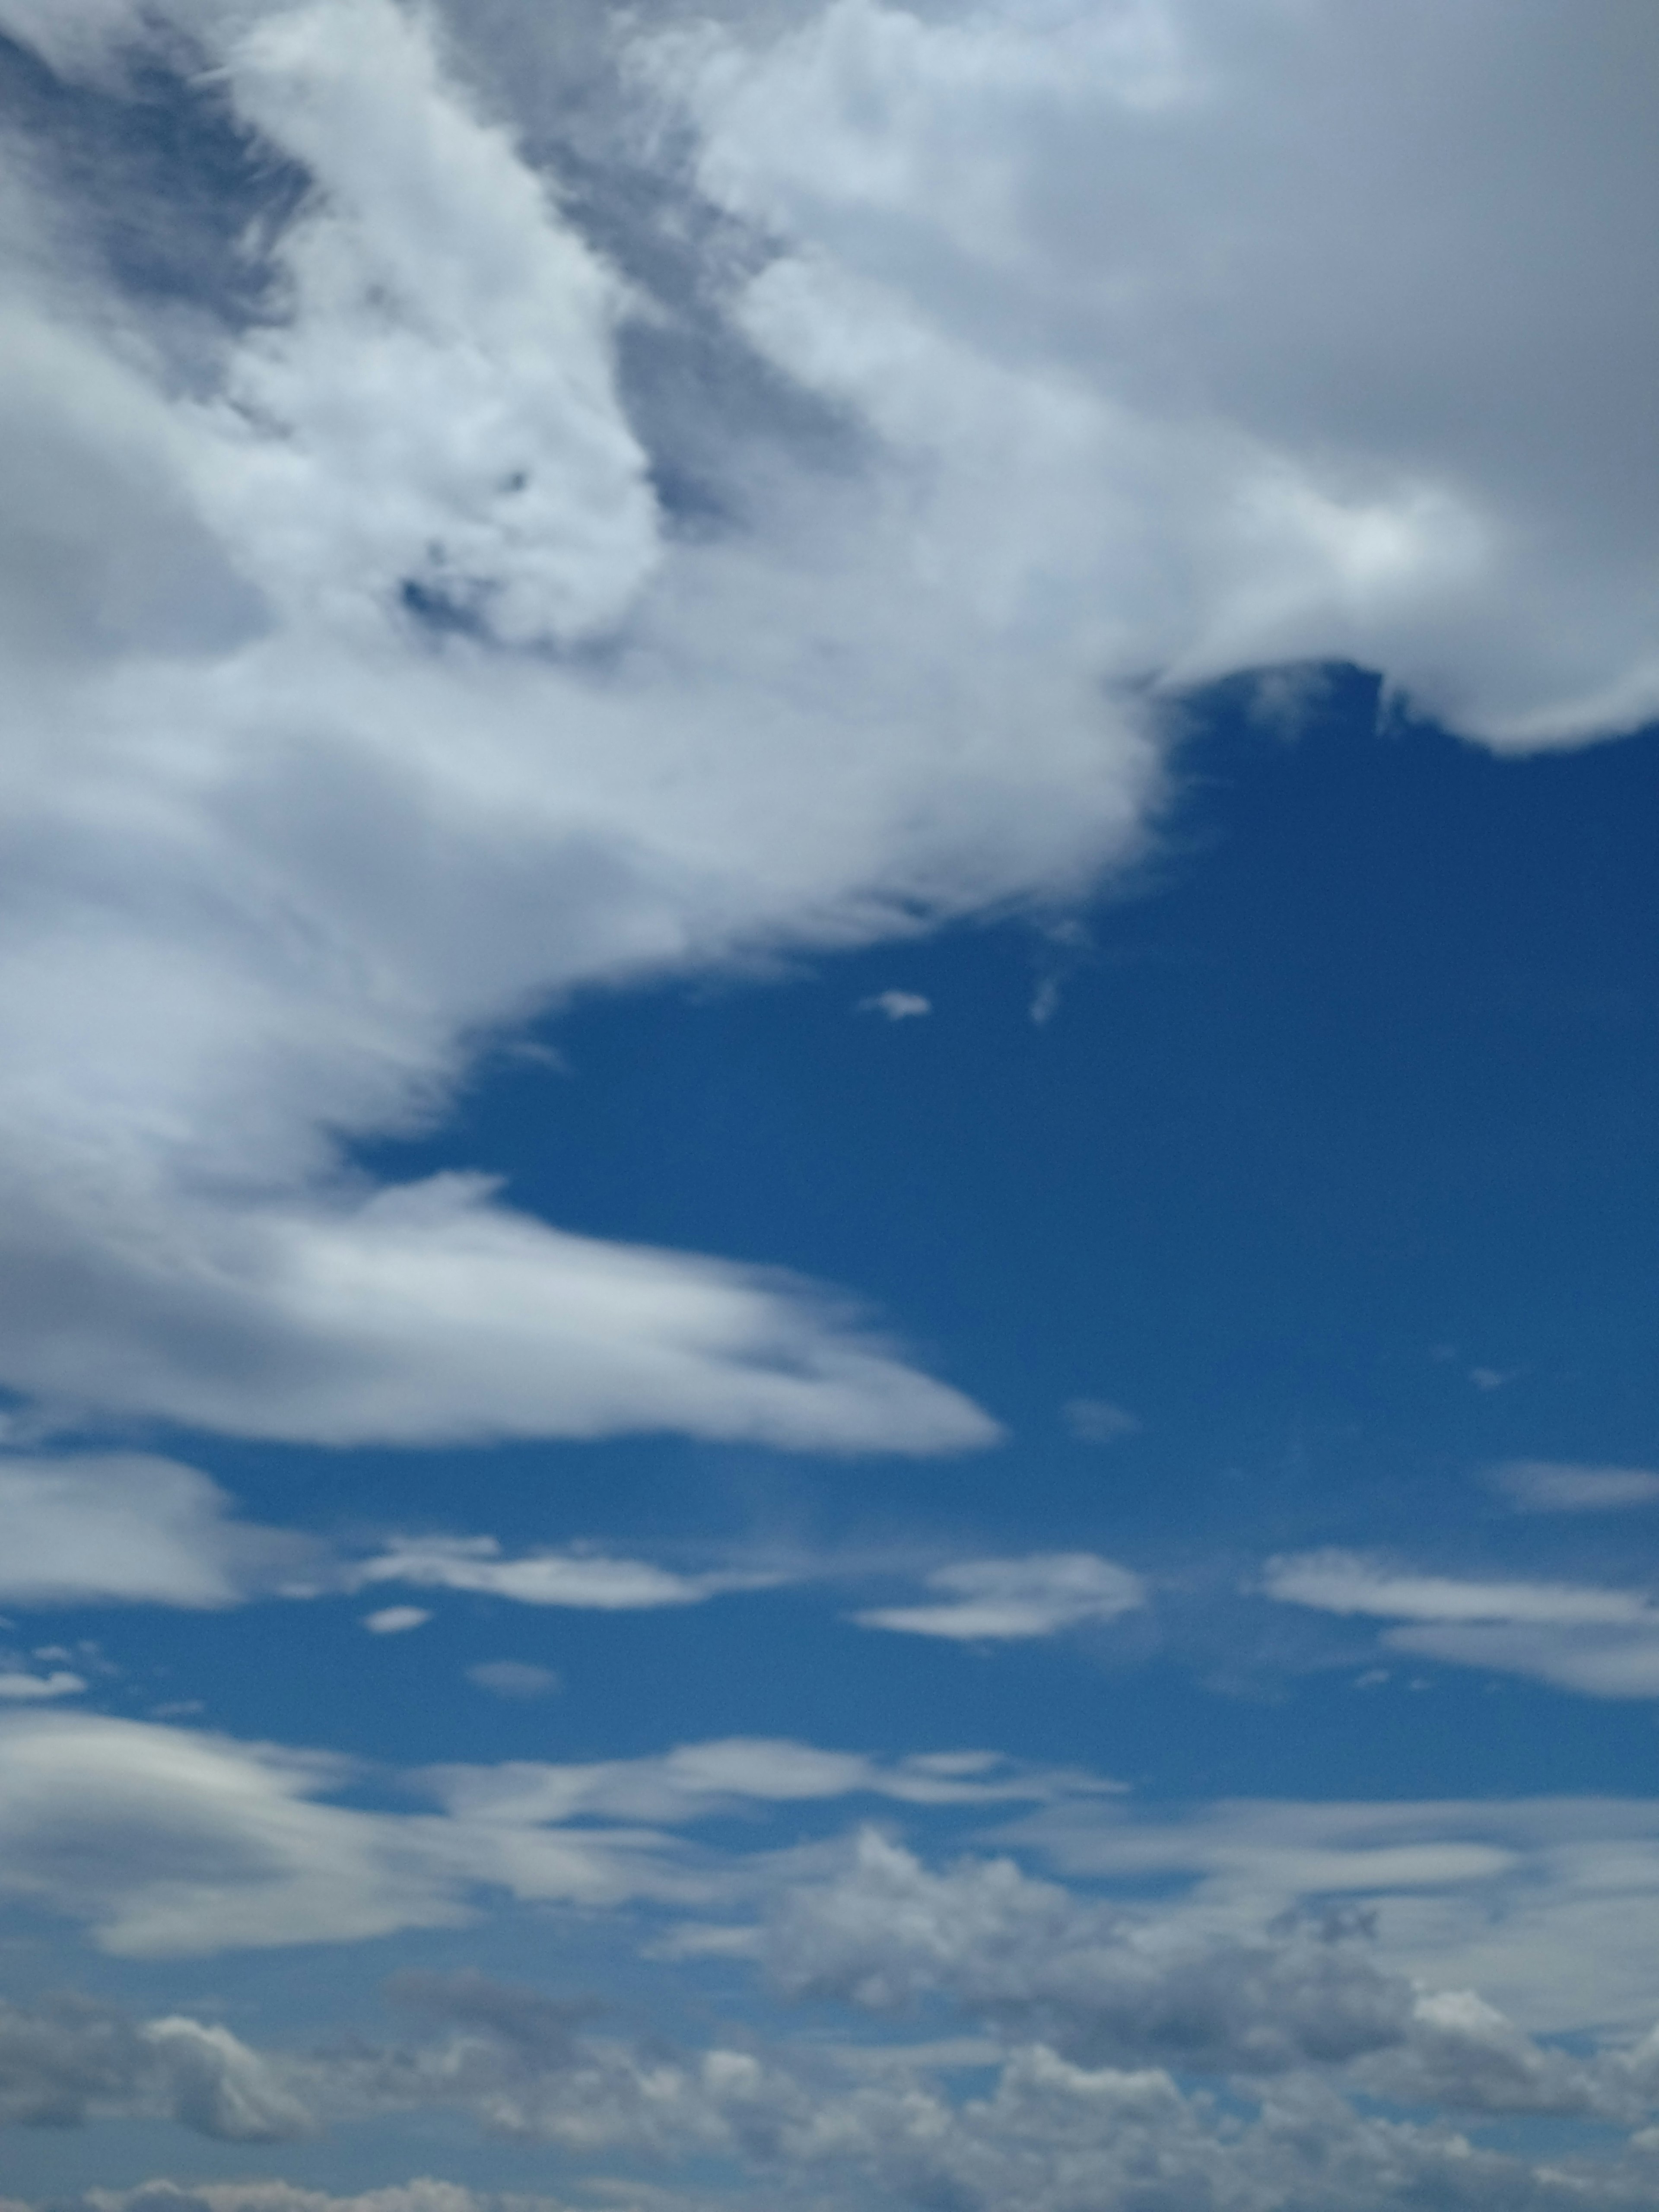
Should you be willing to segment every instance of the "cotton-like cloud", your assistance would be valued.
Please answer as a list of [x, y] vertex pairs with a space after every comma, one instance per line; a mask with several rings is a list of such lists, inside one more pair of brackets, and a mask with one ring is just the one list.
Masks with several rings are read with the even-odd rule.
[[1659, 1496], [1659, 1474], [1647, 1469], [1546, 1462], [1510, 1462], [1490, 1471], [1490, 1485], [1521, 1513], [1593, 1512], [1626, 1510], [1653, 1503]]
[[1472, 735], [1516, 746], [1621, 731], [1656, 710], [1650, 451], [1652, 35], [1614, 0], [1553, 14], [1409, 0], [1382, 40], [1364, 9], [1177, 0], [921, 16], [867, 0], [791, 8], [405, 11], [387, 0], [0, 0], [0, 27], [65, 82], [166, 106], [179, 191], [121, 216], [175, 246], [207, 124], [251, 217], [209, 275], [132, 288], [106, 246], [116, 191], [94, 142], [14, 143], [0, 181], [6, 380], [0, 396], [0, 665], [11, 708], [0, 996], [0, 1382], [51, 1408], [335, 1443], [668, 1430], [808, 1449], [947, 1451], [991, 1440], [988, 1418], [808, 1287], [775, 1273], [563, 1235], [466, 1177], [383, 1192], [348, 1171], [348, 1145], [440, 1114], [476, 1042], [587, 988], [908, 933], [933, 920], [1070, 898], [1143, 849], [1166, 787], [1156, 702], [1196, 681], [1287, 659], [1358, 659]]
[[1088, 1623], [1109, 1621], [1145, 1605], [1144, 1584], [1131, 1571], [1095, 1554], [1079, 1553], [964, 1561], [936, 1569], [923, 1578], [935, 1601], [915, 1606], [869, 1609], [852, 1616], [861, 1626], [963, 1641], [1012, 1641], [1046, 1636]]
[[306, 2109], [283, 2085], [280, 2072], [222, 2027], [176, 2015], [134, 2023], [112, 2008], [84, 1999], [58, 1998], [31, 2010], [0, 2002], [0, 2123], [65, 2126], [95, 2117], [166, 2117], [221, 2141], [244, 2142], [287, 2140], [312, 2131]]

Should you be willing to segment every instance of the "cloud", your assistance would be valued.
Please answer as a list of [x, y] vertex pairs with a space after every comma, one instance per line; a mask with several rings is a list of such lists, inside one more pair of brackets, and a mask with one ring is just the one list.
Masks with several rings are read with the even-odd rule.
[[551, 1695], [562, 1686], [557, 1672], [537, 1664], [509, 1659], [477, 1663], [465, 1668], [466, 1680], [496, 1697], [510, 1699], [535, 1700]]
[[[435, 1767], [408, 1780], [436, 1812], [371, 1812], [326, 1802], [351, 1784], [358, 1770], [338, 1758], [155, 1723], [36, 1710], [0, 1717], [0, 1892], [91, 1926], [102, 1949], [133, 1958], [187, 1956], [307, 1942], [350, 1942], [400, 1929], [453, 1926], [468, 1920], [483, 1893], [599, 1908], [645, 1898], [688, 1904], [708, 1896], [714, 1873], [668, 1832], [742, 1809], [865, 1799], [935, 1808], [1030, 1803], [1059, 1784], [983, 1753], [926, 1754], [890, 1762], [784, 1741], [737, 1739], [684, 1746], [659, 1756], [563, 1765], [535, 1762]], [[518, 1662], [507, 1665], [520, 1694], [526, 1679]]]
[[1659, 1474], [1647, 1469], [1521, 1460], [1505, 1463], [1490, 1471], [1490, 1485], [1518, 1511], [1530, 1513], [1589, 1512], [1626, 1510], [1659, 1500]]
[[47, 1674], [38, 1674], [26, 1668], [9, 1668], [0, 1672], [0, 1702], [41, 1702], [82, 1693], [88, 1686], [84, 1678], [66, 1669], [56, 1669]]
[[1623, 1626], [1641, 1622], [1650, 1615], [1650, 1600], [1641, 1592], [1560, 1583], [1475, 1580], [1399, 1571], [1365, 1555], [1334, 1550], [1277, 1558], [1267, 1563], [1261, 1587], [1273, 1598], [1334, 1613], [1436, 1622], [1501, 1622], [1546, 1626]]
[[[65, 81], [165, 115], [181, 170], [173, 203], [15, 132], [0, 185], [4, 288], [0, 665], [14, 706], [0, 989], [0, 1382], [65, 1419], [109, 1414], [326, 1444], [664, 1430], [804, 1449], [950, 1451], [992, 1439], [985, 1416], [790, 1277], [562, 1234], [468, 1177], [380, 1191], [347, 1167], [352, 1141], [432, 1121], [477, 1046], [581, 989], [902, 936], [949, 917], [1065, 902], [1144, 851], [1168, 789], [1158, 703], [1207, 678], [1277, 663], [1356, 659], [1465, 732], [1512, 747], [1622, 731], [1659, 709], [1650, 617], [1652, 287], [1626, 279], [1649, 251], [1650, 33], [1612, 0], [1563, 29], [1528, 12], [1409, 0], [1382, 42], [1358, 10], [1150, 0], [1129, 12], [992, 4], [958, 20], [853, 0], [799, 9], [510, 13], [341, 0], [0, 1], [0, 25]], [[210, 123], [251, 210], [235, 284], [175, 251], [168, 282], [132, 286], [109, 246], [112, 208], [165, 244], [202, 198], [188, 149]]]
[[289, 2140], [313, 2131], [309, 2116], [272, 2066], [222, 2027], [175, 2015], [136, 2024], [111, 2008], [84, 1999], [60, 1996], [31, 2011], [0, 2002], [0, 2123], [69, 2126], [95, 2117], [168, 2118], [221, 2142], [261, 2142]]
[[641, 1610], [697, 1604], [724, 1592], [774, 1586], [787, 1577], [769, 1572], [735, 1571], [684, 1576], [643, 1561], [582, 1550], [547, 1551], [507, 1558], [494, 1538], [398, 1538], [386, 1551], [347, 1569], [350, 1587], [362, 1589], [386, 1582], [477, 1593], [530, 1605], [606, 1611]]
[[1049, 1635], [1087, 1623], [1109, 1621], [1145, 1604], [1144, 1585], [1131, 1571], [1092, 1553], [1078, 1553], [965, 1561], [939, 1568], [924, 1577], [927, 1589], [939, 1594], [939, 1601], [917, 1606], [869, 1609], [852, 1616], [861, 1626], [965, 1641], [1017, 1640]]
[[[1101, 580], [1101, 652], [1178, 680], [1275, 663], [1346, 657], [1376, 666], [1462, 727], [1511, 744], [1641, 722], [1659, 707], [1659, 677], [1636, 611], [1651, 530], [1620, 475], [1650, 437], [1636, 366], [1651, 339], [1650, 311], [1602, 299], [1603, 274], [1640, 242], [1630, 195], [1651, 160], [1635, 86], [1652, 81], [1653, 38], [1608, 3], [1594, 18], [1631, 76], [1615, 91], [1579, 43], [1583, 32], [1483, 4], [1452, 27], [1424, 0], [1394, 18], [1386, 46], [1357, 10], [1172, 0], [1115, 13], [990, 6], [966, 18], [926, 19], [870, 0], [835, 0], [788, 26], [666, 33], [655, 44], [656, 83], [702, 127], [700, 182], [720, 206], [765, 226], [781, 248], [748, 285], [746, 325], [781, 365], [869, 414], [906, 455], [927, 453], [980, 530], [998, 501], [1006, 587], [1024, 584], [1040, 513], [1055, 578]], [[1517, 207], [1557, 218], [1540, 253], [1523, 253], [1508, 225]], [[1547, 97], [1557, 127], [1546, 176], [1535, 167], [1534, 101]], [[951, 465], [997, 410], [1000, 428], [975, 475]], [[1579, 551], [1613, 596], [1597, 616]], [[1592, 421], [1583, 395], [1593, 386], [1611, 411]], [[1477, 394], [1489, 410], [1478, 429], [1463, 410]]]
[[1451, 1664], [1527, 1676], [1581, 1694], [1618, 1699], [1659, 1697], [1659, 1609], [1643, 1591], [1546, 1583], [1471, 1580], [1401, 1571], [1362, 1555], [1328, 1551], [1270, 1560], [1261, 1586], [1269, 1597], [1340, 1614], [1390, 1619], [1406, 1624], [1384, 1632], [1388, 1647]]
[[896, 989], [889, 989], [859, 1001], [856, 1011], [862, 1012], [879, 1012], [890, 1023], [926, 1017], [933, 1012], [932, 1001], [920, 994]]
[[1067, 1425], [1079, 1440], [1091, 1443], [1105, 1443], [1139, 1431], [1143, 1425], [1136, 1416], [1110, 1401], [1102, 1399], [1081, 1397], [1067, 1401], [1063, 1409]]
[[[0, 1601], [21, 1607], [145, 1601], [188, 1608], [229, 1607], [263, 1597], [312, 1600], [395, 1585], [466, 1592], [533, 1606], [619, 1612], [695, 1605], [730, 1592], [773, 1587], [793, 1577], [782, 1571], [734, 1568], [682, 1574], [647, 1561], [576, 1547], [508, 1555], [493, 1537], [393, 1536], [367, 1557], [354, 1555], [313, 1535], [240, 1521], [235, 1501], [202, 1472], [177, 1462], [138, 1454], [27, 1458], [0, 1455], [0, 1511], [8, 1539], [0, 1563]], [[392, 1605], [365, 1618], [375, 1633], [398, 1632], [431, 1618], [424, 1607]]]
[[225, 1607], [317, 1569], [322, 1548], [298, 1534], [240, 1522], [234, 1518], [234, 1502], [199, 1470], [148, 1454], [110, 1454], [54, 1458], [0, 1455], [0, 1513], [8, 1534], [0, 1554], [0, 1601], [18, 1607], [144, 1601], [197, 1609]]

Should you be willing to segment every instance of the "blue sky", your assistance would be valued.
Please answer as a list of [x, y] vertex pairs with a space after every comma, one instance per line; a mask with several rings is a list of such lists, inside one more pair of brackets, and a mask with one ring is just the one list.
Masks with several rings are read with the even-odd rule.
[[392, 0], [2, 0], [0, 644], [9, 690], [0, 1071], [0, 2212], [1377, 2212], [1659, 2206], [1659, 1845], [1653, 1107], [1659, 1084], [1650, 375], [1653, 31], [1621, 4], [1367, 8], [1168, 0], [405, 7]]

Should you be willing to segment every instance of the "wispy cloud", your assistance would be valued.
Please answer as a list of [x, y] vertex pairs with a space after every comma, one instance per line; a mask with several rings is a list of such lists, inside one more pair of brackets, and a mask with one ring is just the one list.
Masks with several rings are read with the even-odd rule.
[[879, 1013], [890, 1023], [924, 1018], [933, 1012], [932, 1001], [920, 994], [894, 988], [888, 989], [859, 1001], [856, 1012]]
[[1504, 1463], [1489, 1471], [1488, 1483], [1520, 1513], [1585, 1513], [1627, 1510], [1659, 1501], [1659, 1474], [1646, 1468], [1539, 1461], [1519, 1461]]
[[1446, 1663], [1525, 1676], [1584, 1695], [1613, 1698], [1659, 1698], [1659, 1607], [1644, 1590], [1544, 1582], [1484, 1580], [1414, 1572], [1364, 1555], [1324, 1551], [1270, 1560], [1261, 1585], [1269, 1597], [1334, 1613], [1395, 1621], [1382, 1637], [1387, 1647]]
[[1011, 1641], [1045, 1637], [1082, 1625], [1110, 1621], [1146, 1604], [1145, 1587], [1137, 1575], [1092, 1553], [1073, 1553], [963, 1561], [937, 1568], [922, 1578], [931, 1598], [921, 1605], [879, 1607], [860, 1612], [852, 1616], [860, 1626], [966, 1642]]

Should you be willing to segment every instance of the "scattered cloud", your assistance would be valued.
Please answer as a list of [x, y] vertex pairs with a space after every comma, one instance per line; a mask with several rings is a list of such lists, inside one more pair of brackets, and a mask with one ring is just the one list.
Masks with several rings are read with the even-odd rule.
[[0, 1512], [8, 1534], [0, 1553], [0, 1599], [18, 1607], [144, 1601], [198, 1609], [225, 1607], [300, 1578], [320, 1560], [321, 1547], [297, 1534], [238, 1522], [232, 1500], [204, 1474], [177, 1462], [146, 1455], [108, 1454], [73, 1457], [0, 1456]]
[[960, 1562], [936, 1569], [924, 1577], [925, 1587], [937, 1595], [933, 1601], [918, 1606], [873, 1608], [852, 1616], [861, 1626], [963, 1641], [1016, 1640], [1047, 1636], [1087, 1623], [1109, 1621], [1145, 1605], [1145, 1588], [1138, 1576], [1097, 1554], [1077, 1552]]
[[1644, 1591], [1542, 1582], [1468, 1580], [1403, 1571], [1365, 1555], [1331, 1551], [1285, 1557], [1268, 1562], [1261, 1586], [1269, 1597], [1338, 1614], [1396, 1620], [1382, 1638], [1388, 1648], [1450, 1664], [1527, 1677], [1584, 1695], [1613, 1698], [1659, 1698], [1659, 1608]]
[[423, 1626], [433, 1617], [426, 1609], [411, 1606], [396, 1606], [381, 1608], [363, 1617], [363, 1625], [372, 1634], [385, 1635], [404, 1633]]
[[476, 1663], [465, 1669], [467, 1680], [495, 1696], [508, 1699], [537, 1700], [556, 1693], [562, 1686], [561, 1676], [554, 1670], [534, 1663], [508, 1659]]
[[1510, 1622], [1554, 1626], [1620, 1626], [1638, 1622], [1650, 1616], [1650, 1598], [1643, 1592], [1554, 1583], [1467, 1579], [1398, 1570], [1383, 1560], [1361, 1553], [1329, 1550], [1270, 1559], [1262, 1575], [1262, 1589], [1273, 1598], [1334, 1613], [1436, 1622]]
[[890, 1023], [927, 1017], [933, 1011], [932, 1001], [920, 994], [896, 989], [888, 989], [859, 1001], [855, 1012], [880, 1013]]
[[386, 1583], [477, 1593], [529, 1605], [605, 1611], [625, 1611], [694, 1605], [728, 1592], [773, 1587], [789, 1577], [769, 1571], [727, 1571], [686, 1576], [642, 1561], [581, 1549], [551, 1550], [507, 1557], [495, 1538], [398, 1538], [385, 1551], [350, 1568], [351, 1587], [361, 1589]]
[[168, 2118], [218, 2141], [243, 2143], [285, 2141], [312, 2133], [314, 2124], [302, 2105], [283, 2085], [279, 2070], [219, 2025], [173, 2015], [137, 2024], [111, 2007], [82, 1998], [59, 1996], [29, 2010], [0, 2001], [0, 2123], [69, 2127], [94, 2118]]
[[1063, 1409], [1066, 1421], [1073, 1434], [1084, 1442], [1106, 1443], [1139, 1431], [1143, 1425], [1138, 1417], [1112, 1401], [1099, 1398], [1079, 1397], [1067, 1401]]
[[1491, 1486], [1509, 1501], [1516, 1511], [1527, 1513], [1570, 1513], [1621, 1510], [1659, 1501], [1659, 1474], [1649, 1469], [1555, 1462], [1519, 1461], [1504, 1463], [1491, 1470], [1487, 1478]]
[[22, 1668], [0, 1668], [0, 1702], [32, 1702], [46, 1701], [84, 1692], [88, 1686], [83, 1677], [66, 1669], [57, 1669], [44, 1676]]

